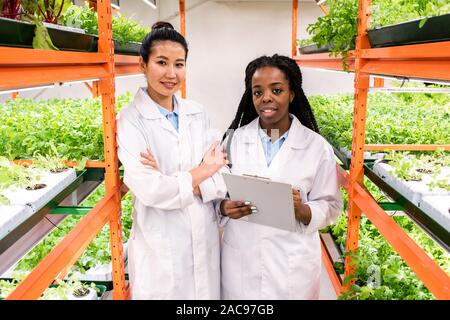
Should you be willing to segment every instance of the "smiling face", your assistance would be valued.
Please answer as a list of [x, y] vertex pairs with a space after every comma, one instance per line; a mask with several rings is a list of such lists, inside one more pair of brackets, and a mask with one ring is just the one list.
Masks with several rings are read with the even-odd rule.
[[178, 91], [180, 86], [185, 79], [185, 75], [186, 71], [185, 66], [186, 59], [185, 61], [186, 52], [182, 45], [176, 42], [170, 41], [157, 42], [151, 49], [151, 53], [147, 63], [141, 60], [141, 66], [147, 79], [148, 89], [148, 93], [153, 100], [162, 105], [161, 101], [171, 98]]
[[281, 133], [288, 130], [290, 125], [289, 112], [289, 105], [292, 101], [294, 97], [294, 93], [290, 89], [289, 82], [284, 73], [279, 68], [266, 66], [256, 70], [252, 78], [252, 91], [253, 103], [260, 118], [260, 124], [263, 129], [279, 129]]

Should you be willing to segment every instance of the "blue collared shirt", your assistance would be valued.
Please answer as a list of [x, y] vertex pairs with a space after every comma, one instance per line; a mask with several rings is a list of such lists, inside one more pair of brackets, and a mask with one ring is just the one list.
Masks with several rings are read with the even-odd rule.
[[[261, 141], [266, 159], [267, 165], [268, 166], [269, 166], [275, 156], [287, 138], [288, 136], [289, 130], [284, 133], [281, 137], [274, 142], [272, 142], [272, 138], [267, 135], [267, 131], [263, 129], [259, 126], [259, 130], [258, 130]], [[273, 138], [277, 138], [274, 135]], [[272, 135], [274, 134], [273, 132]]]
[[157, 105], [160, 112], [163, 116], [165, 116], [176, 130], [178, 133], [179, 123], [179, 118], [178, 105], [176, 99], [174, 99], [174, 110], [171, 112], [170, 112], [166, 109], [158, 105]]

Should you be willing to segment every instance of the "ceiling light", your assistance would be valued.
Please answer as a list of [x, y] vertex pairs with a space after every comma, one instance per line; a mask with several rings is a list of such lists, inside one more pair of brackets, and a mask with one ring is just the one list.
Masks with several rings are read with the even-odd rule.
[[119, 0], [112, 0], [111, 3], [111, 7], [117, 10], [120, 10], [120, 5]]
[[154, 9], [158, 8], [156, 6], [156, 0], [143, 0], [143, 2], [150, 6]]
[[139, 74], [121, 75], [118, 75], [114, 78], [118, 79], [131, 78], [136, 78], [143, 77], [144, 75], [143, 73], [139, 73]]
[[8, 94], [16, 92], [22, 92], [36, 90], [40, 90], [50, 88], [54, 88], [54, 85], [43, 85], [45, 86], [40, 86], [23, 88], [19, 88], [10, 90], [0, 91], [0, 94]]
[[94, 79], [87, 79], [75, 81], [69, 81], [65, 82], [55, 83], [55, 85], [58, 84], [60, 86], [68, 86], [76, 84], [81, 84], [87, 82], [93, 82], [101, 80], [97, 78], [92, 78]]

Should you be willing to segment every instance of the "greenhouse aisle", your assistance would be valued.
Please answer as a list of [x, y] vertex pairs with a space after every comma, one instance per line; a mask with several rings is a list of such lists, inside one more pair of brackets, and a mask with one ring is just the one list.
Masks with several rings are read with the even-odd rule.
[[[336, 300], [337, 298], [336, 294], [328, 275], [325, 267], [322, 262], [322, 267], [320, 289], [320, 293], [319, 300]], [[103, 300], [112, 300], [112, 291], [107, 291], [103, 297]]]
[[330, 280], [326, 269], [323, 263], [322, 262], [321, 270], [321, 274], [320, 293], [319, 300], [336, 300], [337, 296], [332, 284]]

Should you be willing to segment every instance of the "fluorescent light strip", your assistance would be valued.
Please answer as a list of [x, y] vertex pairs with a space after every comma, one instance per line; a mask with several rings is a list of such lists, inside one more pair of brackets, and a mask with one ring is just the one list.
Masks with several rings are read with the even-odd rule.
[[154, 9], [155, 9], [157, 8], [155, 4], [152, 2], [148, 0], [143, 0], [143, 2], [150, 6]]
[[[414, 78], [400, 77], [389, 76], [383, 75], [371, 74], [371, 77], [381, 78], [389, 80], [395, 80], [400, 82], [405, 81], [405, 83], [411, 82], [426, 83], [430, 83], [450, 86], [450, 81], [427, 79]], [[305, 69], [321, 71], [330, 73], [347, 74], [354, 74], [354, 72], [348, 72], [341, 70], [337, 70], [307, 66], [300, 66], [302, 70]]]
[[138, 74], [124, 75], [120, 75], [116, 76], [116, 79], [134, 78], [142, 77], [145, 75], [142, 73]]
[[450, 88], [436, 88], [418, 87], [420, 88], [414, 87], [370, 87], [369, 90], [371, 92], [388, 92], [419, 93], [450, 93]]
[[450, 81], [437, 80], [429, 79], [412, 78], [404, 77], [399, 76], [399, 77], [390, 76], [382, 75], [378, 75], [372, 74], [371, 77], [381, 78], [389, 80], [394, 80], [399, 82], [403, 82], [407, 83], [411, 82], [424, 83], [424, 82], [429, 83], [444, 85], [450, 85]]
[[348, 72], [341, 70], [335, 70], [331, 69], [321, 68], [310, 66], [301, 66], [299, 67], [303, 70], [304, 69], [314, 70], [331, 73], [345, 74], [350, 75], [348, 74], [353, 74], [353, 72]]
[[98, 77], [93, 79], [88, 79], [77, 81], [73, 81], [57, 83], [58, 84], [61, 86], [67, 86], [75, 84], [81, 84], [86, 82], [90, 82], [99, 81]]
[[54, 88], [54, 85], [45, 85], [47, 86], [42, 86], [23, 88], [19, 88], [10, 90], [0, 91], [0, 94], [9, 94], [17, 92], [21, 92], [37, 90], [45, 89], [50, 88]]

